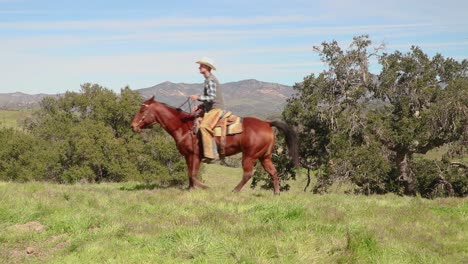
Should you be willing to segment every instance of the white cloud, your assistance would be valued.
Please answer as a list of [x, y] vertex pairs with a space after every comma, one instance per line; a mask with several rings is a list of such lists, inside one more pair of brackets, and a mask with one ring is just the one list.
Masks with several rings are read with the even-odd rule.
[[336, 17], [358, 19], [365, 17], [379, 18], [383, 20], [398, 21], [409, 21], [430, 22], [436, 24], [468, 24], [468, 18], [465, 11], [468, 10], [468, 1], [446, 0], [442, 1], [438, 0], [411, 1], [405, 0], [381, 1], [369, 0], [352, 1], [344, 0], [327, 0], [322, 3], [327, 11], [333, 13]]
[[98, 29], [103, 30], [116, 29], [120, 30], [131, 29], [156, 28], [181, 27], [234, 26], [262, 25], [269, 24], [284, 24], [304, 22], [312, 22], [322, 19], [319, 17], [310, 17], [299, 15], [290, 15], [288, 16], [265, 16], [243, 17], [165, 17], [153, 19], [135, 20], [75, 20], [53, 21], [48, 22], [40, 21], [8, 22], [4, 22], [0, 23], [0, 29], [31, 30], [81, 30]]
[[417, 41], [413, 43], [393, 44], [387, 45], [388, 50], [389, 49], [407, 49], [411, 47], [412, 46], [418, 46], [422, 48], [423, 50], [429, 48], [433, 48], [454, 47], [461, 47], [465, 48], [468, 44], [468, 38], [467, 40], [461, 41], [441, 42], [419, 42]]
[[[6, 35], [0, 38], [0, 50], [7, 51], [38, 50], [54, 47], [58, 47], [62, 48], [71, 47], [93, 45], [107, 46], [110, 43], [126, 43], [129, 45], [139, 43], [152, 44], [167, 43], [189, 43], [193, 42], [204, 43], [211, 43], [215, 42], [232, 44], [233, 41], [258, 39], [319, 36], [324, 35], [338, 37], [342, 37], [342, 35], [371, 34], [387, 36], [392, 36], [392, 34], [399, 34], [403, 31], [410, 35], [414, 35], [439, 31], [445, 31], [450, 30], [444, 27], [438, 27], [434, 28], [431, 24], [389, 24], [387, 25], [368, 25], [317, 27], [311, 26], [261, 29], [257, 28], [247, 29], [235, 29], [213, 30], [209, 29], [187, 30], [156, 31], [149, 33], [121, 34], [113, 32], [104, 32], [101, 34], [86, 34], [82, 35], [74, 34], [27, 36], [14, 37]], [[257, 51], [261, 52], [262, 48], [258, 48]], [[320, 43], [311, 43], [312, 46]], [[457, 28], [451, 28], [452, 31]], [[264, 48], [268, 50], [269, 46]]]

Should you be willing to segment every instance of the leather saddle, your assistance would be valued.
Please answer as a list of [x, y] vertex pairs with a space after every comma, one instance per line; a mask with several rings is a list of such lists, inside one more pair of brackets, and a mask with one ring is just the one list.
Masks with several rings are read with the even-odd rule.
[[[214, 131], [214, 136], [216, 137], [220, 137], [228, 135], [233, 135], [238, 134], [243, 132], [242, 122], [242, 118], [236, 115], [232, 114], [232, 112], [230, 111], [226, 111], [228, 112], [224, 113], [213, 129]], [[193, 130], [193, 131], [197, 135], [202, 118], [203, 117], [199, 117], [195, 119]]]
[[232, 135], [242, 133], [243, 129], [242, 124], [242, 118], [233, 114], [232, 113], [231, 111], [227, 111], [221, 118], [215, 126], [214, 131], [214, 135], [220, 137], [227, 135]]
[[[215, 126], [213, 131], [215, 137], [220, 137], [220, 146], [218, 146], [218, 150], [221, 160], [224, 160], [225, 154], [226, 136], [231, 135], [239, 134], [243, 132], [242, 118], [236, 115], [235, 115], [230, 111], [226, 111], [222, 116]], [[195, 120], [193, 130], [194, 133], [197, 134], [200, 126], [201, 120], [201, 116]]]

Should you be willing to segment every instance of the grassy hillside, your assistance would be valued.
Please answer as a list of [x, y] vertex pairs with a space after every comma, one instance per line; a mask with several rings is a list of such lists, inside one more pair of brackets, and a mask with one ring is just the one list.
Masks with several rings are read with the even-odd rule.
[[143, 185], [135, 183], [121, 183], [90, 185], [60, 185], [41, 183], [18, 184], [14, 183], [0, 183], [0, 262], [55, 263], [270, 263], [438, 263], [465, 263], [468, 258], [468, 199], [455, 198], [431, 200], [390, 195], [369, 197], [333, 194], [320, 196], [301, 192], [302, 182], [297, 182], [289, 192], [274, 197], [270, 191], [244, 189], [239, 195], [230, 192], [240, 178], [240, 170], [211, 165], [205, 171], [204, 179], [212, 188], [206, 191], [198, 190], [190, 192], [179, 188], [151, 189], [152, 185]]
[[14, 127], [12, 128], [18, 127], [19, 123], [20, 122], [30, 116], [31, 116], [32, 112], [33, 111], [27, 110], [0, 110], [0, 127]]
[[[443, 146], [436, 148], [433, 149], [429, 151], [425, 154], [424, 155], [418, 154], [417, 153], [416, 158], [421, 157], [432, 160], [441, 160], [443, 156], [443, 155], [447, 153], [449, 149], [449, 146], [447, 145], [443, 145]], [[464, 153], [466, 154], [461, 157], [452, 159], [452, 161], [455, 161], [464, 163], [468, 163], [468, 153]]]

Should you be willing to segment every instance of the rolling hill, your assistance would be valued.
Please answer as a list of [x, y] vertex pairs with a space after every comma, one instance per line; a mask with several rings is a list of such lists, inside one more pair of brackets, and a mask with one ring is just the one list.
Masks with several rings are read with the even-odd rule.
[[[262, 117], [270, 116], [281, 113], [287, 98], [293, 94], [293, 90], [291, 86], [265, 82], [250, 79], [236, 82], [231, 82], [222, 84], [223, 89], [228, 110], [243, 116], [252, 115]], [[166, 103], [173, 106], [180, 106], [191, 94], [200, 94], [204, 88], [201, 83], [195, 84], [164, 82], [154, 86], [137, 90], [144, 98], [148, 98], [155, 94], [156, 100]], [[38, 106], [39, 102], [46, 96], [58, 96], [43, 94], [31, 95], [17, 92], [15, 93], [0, 93], [0, 109], [12, 110], [25, 109], [30, 109]], [[183, 109], [188, 110], [187, 104]]]
[[58, 96], [56, 95], [38, 94], [32, 95], [19, 92], [13, 93], [0, 93], [0, 109], [7, 110], [18, 110], [31, 109], [37, 107], [39, 103], [44, 97], [51, 96]]
[[[268, 83], [251, 79], [241, 81], [222, 84], [225, 98], [228, 110], [243, 116], [252, 115], [263, 117], [275, 114], [281, 113], [287, 98], [293, 94], [292, 87], [274, 83]], [[155, 95], [156, 100], [164, 102], [174, 106], [180, 106], [191, 94], [199, 94], [203, 91], [202, 84], [192, 84], [165, 82], [139, 91], [145, 99]], [[182, 107], [187, 110], [187, 106]]]

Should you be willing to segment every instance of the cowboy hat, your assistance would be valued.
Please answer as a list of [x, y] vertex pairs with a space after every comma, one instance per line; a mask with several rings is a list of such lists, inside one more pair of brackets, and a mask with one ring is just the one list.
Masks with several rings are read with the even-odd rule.
[[203, 57], [202, 59], [196, 62], [196, 63], [205, 65], [209, 67], [214, 70], [216, 70], [216, 67], [213, 65], [215, 64], [213, 59], [207, 57]]

